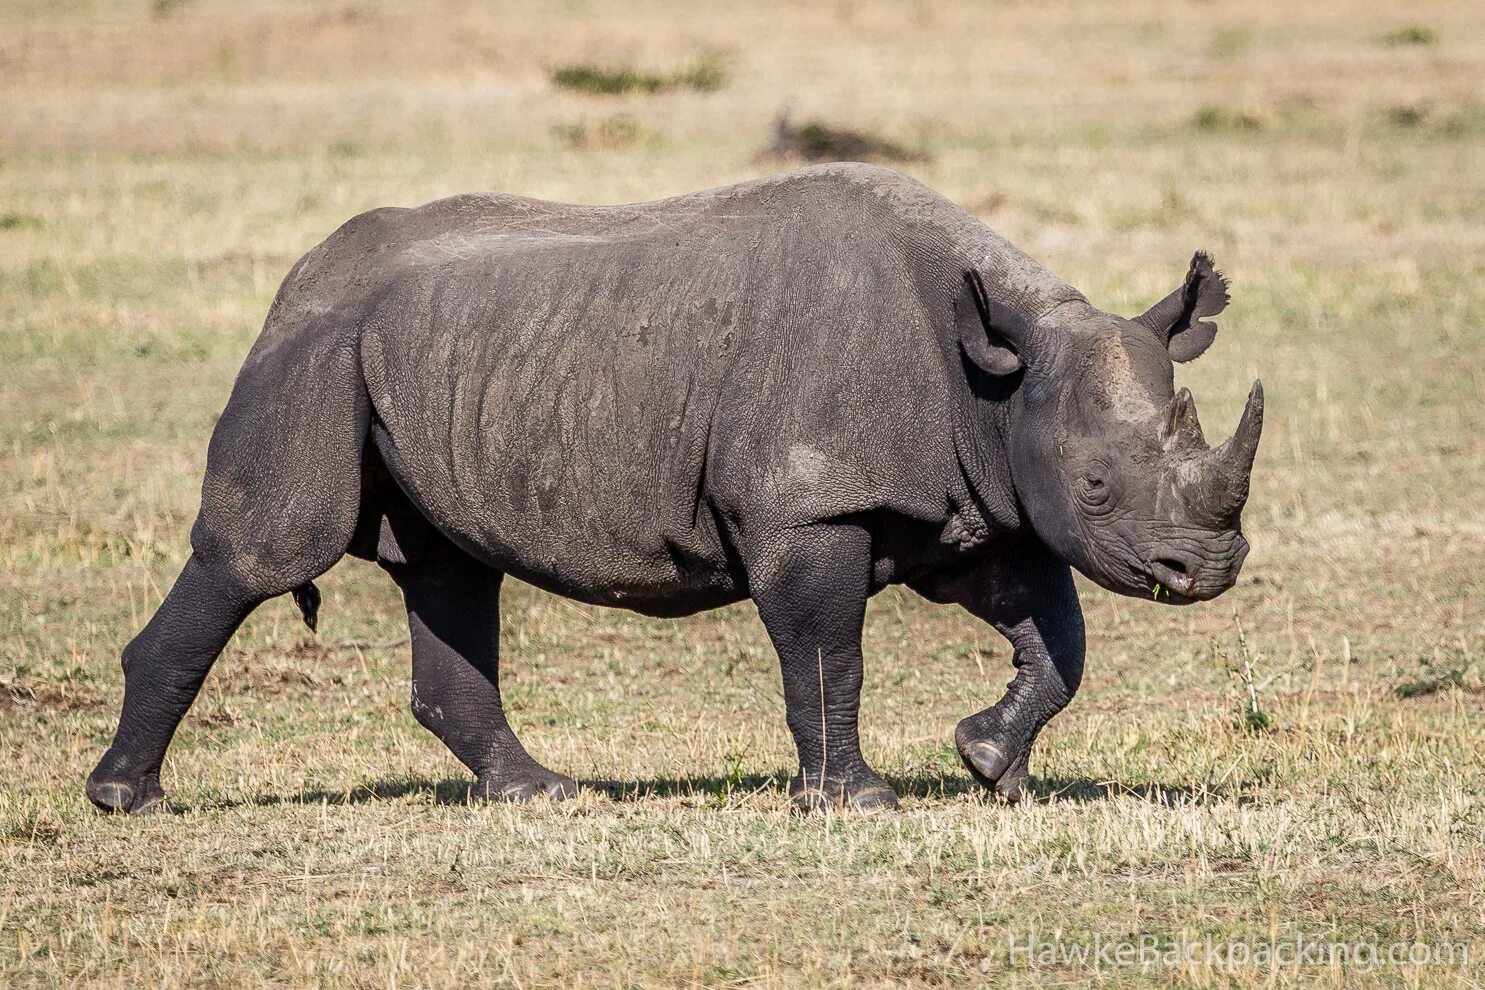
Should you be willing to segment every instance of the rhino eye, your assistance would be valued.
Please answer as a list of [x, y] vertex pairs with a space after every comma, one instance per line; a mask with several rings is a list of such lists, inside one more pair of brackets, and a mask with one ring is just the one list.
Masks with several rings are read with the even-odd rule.
[[1109, 489], [1104, 480], [1098, 475], [1088, 474], [1081, 479], [1080, 492], [1083, 501], [1090, 506], [1096, 507], [1106, 504], [1109, 498]]

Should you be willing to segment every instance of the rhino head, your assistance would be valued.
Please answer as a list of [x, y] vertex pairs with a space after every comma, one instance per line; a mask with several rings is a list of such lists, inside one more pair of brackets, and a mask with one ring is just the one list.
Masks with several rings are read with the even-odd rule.
[[977, 328], [961, 335], [967, 356], [992, 376], [1023, 376], [1007, 401], [1005, 431], [1011, 475], [1019, 503], [1040, 538], [1085, 575], [1110, 591], [1180, 604], [1213, 598], [1233, 585], [1249, 548], [1239, 525], [1262, 427], [1263, 397], [1261, 382], [1254, 383], [1235, 435], [1215, 448], [1205, 440], [1190, 391], [1174, 389], [1174, 361], [1191, 361], [1208, 348], [1218, 328], [1210, 319], [1228, 304], [1227, 284], [1205, 253], [1196, 254], [1183, 285], [1133, 321], [1100, 312], [1078, 298], [1055, 307], [1033, 324], [988, 297], [976, 273], [966, 276]]

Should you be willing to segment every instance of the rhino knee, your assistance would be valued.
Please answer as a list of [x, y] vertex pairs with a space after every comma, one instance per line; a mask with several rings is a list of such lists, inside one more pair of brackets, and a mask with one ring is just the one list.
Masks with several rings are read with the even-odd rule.
[[343, 555], [351, 535], [349, 526], [343, 535], [329, 529], [303, 534], [266, 530], [244, 531], [247, 527], [209, 527], [199, 521], [192, 533], [193, 549], [214, 581], [228, 596], [248, 601], [260, 601], [302, 588], [331, 567]]

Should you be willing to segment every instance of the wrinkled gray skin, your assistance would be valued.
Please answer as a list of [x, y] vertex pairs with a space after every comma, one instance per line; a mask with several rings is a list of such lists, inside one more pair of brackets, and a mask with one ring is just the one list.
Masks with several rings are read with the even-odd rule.
[[676, 617], [752, 598], [780, 657], [788, 716], [801, 764], [790, 790], [799, 805], [894, 806], [894, 792], [864, 760], [858, 742], [862, 618], [868, 596], [895, 582], [979, 616], [1013, 643], [1016, 674], [1002, 700], [959, 724], [955, 742], [978, 781], [1010, 800], [1024, 793], [1030, 747], [1047, 720], [1069, 703], [1083, 674], [1084, 632], [1070, 565], [1113, 592], [1177, 603], [1213, 598], [1232, 585], [1248, 548], [1238, 527], [1261, 423], [1258, 385], [1234, 439], [1214, 450], [1203, 441], [1188, 392], [1174, 393], [1172, 360], [1191, 360], [1211, 343], [1227, 292], [1206, 256], [1198, 254], [1182, 286], [1136, 321], [1105, 314], [955, 205], [898, 172], [842, 163], [649, 204], [583, 208], [502, 195], [469, 195], [357, 216], [297, 263], [281, 288], [212, 437], [192, 556], [158, 612], [123, 652], [126, 692], [117, 736], [86, 785], [100, 808], [141, 813], [164, 802], [158, 775], [167, 745], [218, 654], [241, 621], [262, 601], [292, 591], [312, 626], [319, 595], [310, 582], [347, 553], [379, 561], [403, 591], [412, 632], [414, 714], [477, 775], [476, 794], [492, 798], [570, 797], [575, 782], [535, 763], [509, 729], [498, 688], [498, 596], [504, 573], [587, 603]]

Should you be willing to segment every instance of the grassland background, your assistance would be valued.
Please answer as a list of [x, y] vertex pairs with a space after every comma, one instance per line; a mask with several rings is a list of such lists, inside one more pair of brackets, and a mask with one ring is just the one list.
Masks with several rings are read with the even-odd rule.
[[[1473, 2], [1148, 2], [615, 4], [106, 2], [4, 0], [0, 23], [0, 981], [12, 985], [766, 985], [1094, 983], [1477, 985], [1485, 955], [1484, 511], [1485, 469], [1485, 7]], [[1035, 801], [1010, 809], [979, 799], [948, 745], [955, 720], [994, 701], [1010, 672], [1007, 645], [962, 615], [889, 589], [868, 612], [864, 749], [906, 796], [900, 814], [799, 819], [779, 791], [791, 765], [776, 663], [750, 606], [671, 623], [588, 608], [507, 583], [503, 664], [513, 721], [537, 757], [591, 785], [567, 807], [467, 807], [462, 769], [407, 713], [407, 646], [394, 589], [373, 567], [349, 560], [326, 577], [322, 633], [311, 639], [283, 600], [263, 607], [231, 644], [178, 737], [164, 775], [178, 814], [141, 821], [95, 816], [80, 783], [112, 731], [121, 684], [117, 652], [158, 602], [185, 556], [208, 434], [280, 277], [297, 256], [358, 210], [485, 188], [581, 202], [635, 201], [739, 180], [783, 167], [756, 159], [780, 107], [923, 148], [932, 158], [908, 167], [1114, 311], [1136, 313], [1176, 284], [1194, 247], [1209, 247], [1233, 279], [1233, 301], [1212, 351], [1177, 375], [1196, 392], [1209, 434], [1227, 434], [1251, 379], [1264, 377], [1270, 412], [1245, 523], [1254, 547], [1240, 586], [1215, 603], [1179, 611], [1086, 589], [1090, 663], [1081, 696], [1046, 732], [1033, 765]], [[1470, 942], [1475, 967], [1103, 969], [1011, 966], [1006, 931], [1052, 936]], [[580, 60], [672, 71], [711, 51], [730, 72], [720, 91], [601, 97], [558, 91], [547, 70]], [[1241, 730], [1239, 619], [1253, 657], [1269, 731]]]

